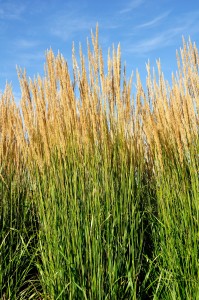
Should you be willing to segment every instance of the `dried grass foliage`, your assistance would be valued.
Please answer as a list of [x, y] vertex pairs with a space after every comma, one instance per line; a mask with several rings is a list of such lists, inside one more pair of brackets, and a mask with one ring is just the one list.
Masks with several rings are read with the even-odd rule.
[[138, 71], [136, 75], [136, 95], [131, 92], [133, 77], [126, 79], [126, 69], [121, 67], [121, 51], [119, 45], [117, 49], [113, 48], [111, 55], [109, 50], [107, 66], [104, 60], [102, 50], [98, 43], [98, 28], [96, 28], [96, 35], [92, 34], [92, 46], [88, 43], [87, 61], [85, 58], [80, 47], [79, 62], [76, 58], [75, 50], [73, 46], [73, 77], [69, 72], [67, 62], [61, 54], [55, 56], [52, 50], [47, 51], [46, 58], [45, 74], [44, 78], [38, 77], [33, 80], [27, 78], [26, 73], [18, 68], [18, 72], [21, 88], [21, 100], [20, 107], [16, 106], [11, 87], [7, 85], [0, 99], [0, 164], [8, 166], [14, 162], [18, 169], [24, 162], [29, 166], [36, 163], [41, 167], [45, 164], [49, 164], [52, 153], [56, 150], [60, 156], [66, 155], [71, 143], [79, 149], [79, 153], [84, 149], [93, 152], [106, 148], [106, 154], [110, 151], [115, 139], [119, 136], [123, 143], [123, 148], [130, 152], [135, 161], [142, 157], [153, 165], [157, 161], [159, 166], [163, 166], [163, 155], [167, 155], [171, 160], [175, 157], [182, 163], [190, 148], [198, 140], [199, 84], [199, 57], [196, 45], [190, 41], [186, 44], [183, 40], [183, 47], [177, 55], [178, 67], [178, 74], [173, 77], [171, 86], [165, 81], [159, 60], [157, 63], [158, 75], [151, 71], [150, 64], [147, 65], [147, 88], [145, 92]]

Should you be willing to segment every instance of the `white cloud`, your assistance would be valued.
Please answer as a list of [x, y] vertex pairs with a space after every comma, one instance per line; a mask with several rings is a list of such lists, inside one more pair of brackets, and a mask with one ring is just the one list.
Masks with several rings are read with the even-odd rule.
[[121, 14], [125, 14], [128, 13], [142, 5], [144, 2], [144, 0], [132, 0], [134, 1], [130, 1], [127, 6], [126, 6], [118, 12]]
[[166, 30], [149, 38], [145, 39], [143, 39], [127, 48], [126, 51], [132, 53], [140, 55], [148, 53], [151, 51], [166, 47], [167, 46], [168, 46], [175, 42], [176, 37], [178, 37], [182, 34], [185, 27], [177, 27], [175, 28]]
[[77, 32], [81, 32], [85, 30], [89, 30], [93, 27], [94, 23], [95, 22], [87, 21], [86, 19], [80, 18], [72, 18], [70, 19], [66, 17], [62, 18], [57, 19], [54, 24], [51, 28], [50, 31], [51, 34], [60, 38], [65, 41], [69, 38], [73, 37]]
[[24, 49], [32, 48], [38, 46], [39, 42], [35, 40], [26, 39], [24, 38], [20, 38], [22, 39], [18, 39], [14, 41], [13, 40], [14, 47], [16, 47], [23, 50]]
[[22, 52], [18, 54], [15, 58], [16, 65], [23, 68], [28, 68], [33, 66], [34, 65], [32, 64], [37, 65], [38, 62], [40, 67], [41, 65], [42, 67], [41, 63], [43, 61], [45, 61], [45, 53], [42, 53], [42, 51], [36, 51], [38, 52], [33, 51], [29, 51], [27, 52]]
[[86, 15], [82, 15], [82, 14], [78, 9], [74, 7], [73, 9], [68, 11], [64, 10], [62, 11], [58, 11], [55, 15], [50, 18], [48, 23], [47, 24], [48, 28], [47, 28], [49, 33], [54, 36], [58, 37], [64, 41], [68, 40], [69, 38], [73, 38], [77, 33], [81, 33], [85, 30], [90, 30], [95, 27], [96, 23], [90, 16], [88, 18]]
[[160, 15], [148, 22], [146, 22], [135, 27], [138, 28], [146, 28], [151, 27], [156, 25], [161, 21], [167, 17], [170, 13], [172, 11], [169, 11], [165, 13]]
[[0, 20], [15, 20], [20, 19], [22, 14], [25, 10], [25, 7], [23, 3], [23, 5], [18, 3], [4, 2], [0, 2]]
[[[169, 16], [169, 22], [164, 22], [164, 26], [155, 26], [170, 14], [170, 11], [163, 14], [158, 16], [152, 20], [136, 26], [134, 26], [128, 35], [128, 41], [127, 37], [123, 44], [124, 51], [128, 53], [132, 53], [136, 55], [141, 56], [153, 51], [173, 45], [177, 45], [176, 44], [177, 39], [180, 43], [182, 36], [188, 37], [186, 36], [193, 36], [199, 33], [199, 11], [191, 11], [186, 13], [173, 16]], [[148, 29], [149, 27], [151, 31], [144, 31]], [[140, 28], [142, 30], [140, 33]]]

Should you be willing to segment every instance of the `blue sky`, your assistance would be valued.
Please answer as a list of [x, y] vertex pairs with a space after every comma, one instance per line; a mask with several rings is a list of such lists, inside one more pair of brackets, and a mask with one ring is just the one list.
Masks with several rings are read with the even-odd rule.
[[20, 89], [17, 76], [16, 65], [26, 69], [27, 75], [31, 77], [38, 74], [43, 74], [45, 59], [45, 50], [52, 48], [55, 54], [61, 51], [71, 67], [72, 42], [75, 41], [76, 51], [78, 54], [78, 46], [80, 41], [83, 45], [84, 52], [86, 55], [86, 40], [90, 35], [91, 29], [95, 30], [97, 21], [99, 25], [99, 40], [104, 52], [104, 57], [106, 57], [108, 49], [114, 44], [121, 43], [122, 61], [126, 63], [128, 75], [133, 71], [139, 70], [142, 79], [145, 80], [146, 74], [145, 64], [149, 59], [152, 66], [155, 66], [156, 59], [160, 58], [166, 79], [170, 80], [172, 71], [176, 72], [176, 50], [182, 46], [182, 35], [188, 40], [189, 35], [199, 48], [199, 2], [195, 0], [107, 0], [84, 0], [9, 0], [0, 0], [0, 90], [3, 91], [5, 86], [6, 81], [12, 84], [13, 89], [16, 100], [20, 100]]

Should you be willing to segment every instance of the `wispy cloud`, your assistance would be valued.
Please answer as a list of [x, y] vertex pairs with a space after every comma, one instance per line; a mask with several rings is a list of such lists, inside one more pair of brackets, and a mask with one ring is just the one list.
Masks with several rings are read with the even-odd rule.
[[[163, 28], [155, 26], [170, 14], [170, 11], [169, 11], [161, 15], [148, 22], [133, 27], [133, 34], [132, 34], [133, 39], [134, 40], [130, 41], [131, 35], [129, 35], [129, 40], [124, 42], [125, 46], [124, 51], [128, 53], [132, 53], [139, 56], [145, 55], [150, 52], [170, 46], [176, 44], [176, 39], [180, 41], [183, 36], [191, 36], [199, 33], [199, 11], [194, 11], [182, 14], [176, 16], [170, 17], [170, 22], [165, 23]], [[152, 27], [155, 27], [149, 31], [147, 31], [147, 36], [145, 30]], [[142, 33], [136, 31], [137, 27], [138, 28], [142, 29]]]
[[51, 35], [56, 36], [60, 38], [65, 41], [70, 38], [74, 37], [75, 34], [83, 32], [85, 30], [89, 30], [94, 27], [96, 25], [94, 19], [92, 22], [91, 18], [87, 18], [84, 14], [82, 17], [78, 11], [69, 11], [71, 12], [65, 13], [65, 12], [57, 14], [54, 19], [55, 20], [50, 19], [50, 24], [49, 31]]
[[177, 37], [181, 36], [185, 28], [185, 27], [181, 26], [183, 27], [177, 27], [173, 29], [168, 29], [158, 34], [153, 34], [155, 35], [151, 37], [146, 39], [143, 39], [139, 41], [135, 44], [135, 43], [129, 47], [128, 47], [126, 51], [132, 53], [140, 55], [146, 54], [154, 50], [155, 50], [166, 47], [174, 43], [176, 38]]
[[15, 20], [20, 19], [22, 14], [25, 10], [25, 6], [26, 5], [17, 3], [9, 2], [2, 2], [1, 0], [0, 5], [0, 20]]
[[24, 52], [17, 55], [14, 60], [15, 60], [15, 65], [19, 66], [23, 68], [23, 67], [28, 68], [33, 66], [33, 64], [37, 65], [38, 63], [40, 67], [42, 61], [45, 61], [45, 53], [41, 51], [36, 52], [34, 51], [31, 52], [29, 51], [25, 52]]
[[5, 78], [7, 78], [8, 72], [4, 71], [0, 71], [0, 77], [4, 79]]
[[22, 50], [33, 48], [39, 45], [39, 42], [37, 40], [21, 38], [22, 39], [18, 39], [14, 41], [13, 42], [15, 49], [16, 47], [21, 50], [22, 48]]
[[65, 41], [69, 38], [73, 37], [76, 33], [79, 33], [87, 29], [87, 30], [92, 28], [94, 24], [92, 22], [84, 20], [85, 19], [80, 19], [76, 18], [78, 19], [73, 19], [70, 21], [63, 19], [62, 21], [61, 19], [56, 22], [55, 26], [50, 30], [51, 34], [60, 38]]
[[196, 11], [190, 11], [181, 15], [178, 16], [176, 22], [177, 26], [180, 25], [182, 25], [184, 28], [184, 32], [182, 32], [183, 35], [188, 34], [188, 35], [197, 34], [199, 33], [199, 10], [194, 10]]
[[119, 14], [124, 14], [128, 13], [142, 5], [144, 2], [144, 0], [133, 0], [133, 1], [131, 0], [124, 8], [119, 11]]
[[148, 22], [146, 22], [142, 24], [136, 26], [136, 28], [148, 28], [154, 26], [156, 26], [158, 24], [169, 15], [171, 11], [169, 11], [165, 12], [165, 13], [158, 16]]

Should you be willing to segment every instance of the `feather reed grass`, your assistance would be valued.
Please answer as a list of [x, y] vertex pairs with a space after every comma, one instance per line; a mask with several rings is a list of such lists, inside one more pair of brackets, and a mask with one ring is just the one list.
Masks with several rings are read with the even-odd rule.
[[19, 108], [15, 103], [11, 87], [7, 85], [0, 101], [0, 298], [6, 299], [197, 299], [199, 295], [199, 254], [198, 249], [199, 227], [199, 217], [198, 202], [199, 198], [198, 163], [199, 62], [198, 49], [190, 40], [187, 44], [183, 39], [183, 46], [177, 54], [178, 72], [172, 79], [171, 86], [164, 78], [159, 60], [157, 63], [158, 74], [151, 72], [150, 62], [147, 66], [146, 90], [144, 89], [138, 71], [136, 75], [136, 94], [132, 94], [133, 75], [127, 80], [126, 67], [122, 67], [120, 45], [109, 52], [106, 66], [98, 40], [98, 26], [95, 34], [91, 33], [91, 43], [87, 44], [87, 60], [83, 54], [80, 46], [78, 59], [72, 46], [73, 72], [72, 77], [66, 61], [60, 52], [56, 57], [52, 50], [46, 52], [45, 76], [27, 80], [26, 72], [18, 68], [18, 74], [21, 87], [21, 100]]

